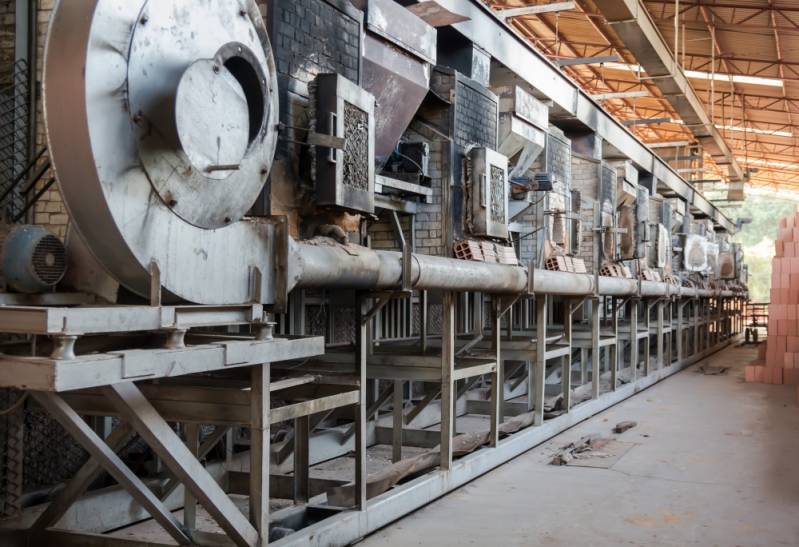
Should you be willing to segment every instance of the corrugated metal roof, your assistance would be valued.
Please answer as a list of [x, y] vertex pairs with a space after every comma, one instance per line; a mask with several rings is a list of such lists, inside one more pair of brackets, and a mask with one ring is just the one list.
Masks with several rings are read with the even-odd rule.
[[[799, 8], [799, 2], [782, 0], [679, 0], [679, 58], [684, 70], [718, 74], [715, 80], [691, 78], [690, 82], [741, 164], [759, 170], [750, 177], [753, 184], [799, 188], [799, 168], [790, 167], [799, 157]], [[625, 67], [582, 65], [563, 68], [591, 94], [646, 89], [650, 97], [607, 100], [605, 104], [609, 111], [621, 119], [669, 117], [679, 118], [646, 74], [634, 71], [637, 61], [606, 22], [592, 0], [576, 0], [577, 9], [513, 18], [511, 25], [551, 58], [556, 59], [617, 54]], [[675, 0], [641, 0], [667, 44], [674, 44]], [[634, 126], [633, 131], [646, 142], [694, 140], [692, 133], [680, 123]], [[784, 82], [780, 87], [736, 81], [721, 81], [719, 74], [765, 78]], [[545, 0], [484, 0], [496, 9], [551, 3]], [[723, 169], [710, 167], [719, 176]]]

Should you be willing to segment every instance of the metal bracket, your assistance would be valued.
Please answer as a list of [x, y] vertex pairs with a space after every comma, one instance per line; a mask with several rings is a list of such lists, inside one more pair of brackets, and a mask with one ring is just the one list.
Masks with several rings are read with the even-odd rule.
[[289, 253], [290, 241], [288, 219], [284, 216], [277, 216], [269, 218], [274, 227], [274, 254], [275, 258], [274, 265], [274, 287], [275, 297], [272, 311], [276, 313], [285, 313], [288, 309], [289, 289], [288, 275]]
[[150, 279], [150, 305], [156, 307], [162, 305], [161, 278], [161, 271], [157, 262], [154, 258], [150, 263], [149, 267]]
[[130, 379], [143, 378], [155, 375], [155, 369], [153, 365], [152, 356], [150, 352], [143, 350], [132, 350], [128, 351], [111, 352], [111, 354], [119, 355], [122, 359], [122, 379]]
[[226, 367], [240, 365], [249, 362], [250, 355], [250, 346], [242, 343], [239, 341], [234, 342], [219, 342], [219, 345], [223, 347], [225, 353], [224, 364]]
[[481, 341], [483, 340], [484, 336], [483, 334], [478, 334], [477, 336], [467, 343], [462, 347], [455, 353], [455, 357], [459, 357], [469, 351]]
[[377, 296], [377, 301], [373, 307], [364, 315], [362, 319], [362, 323], [366, 324], [370, 321], [393, 299], [395, 295], [391, 293], [384, 293]]
[[582, 298], [581, 298], [579, 302], [570, 306], [570, 310], [569, 314], [573, 316], [576, 311], [583, 306], [583, 304], [590, 298], [586, 296]]
[[251, 302], [256, 303], [262, 303], [262, 297], [263, 275], [260, 268], [256, 266], [250, 266], [250, 290]]
[[401, 283], [403, 291], [412, 291], [413, 287], [412, 274], [412, 250], [410, 245], [407, 241], [403, 232], [397, 211], [392, 211], [392, 223], [396, 237], [402, 249], [402, 270]]

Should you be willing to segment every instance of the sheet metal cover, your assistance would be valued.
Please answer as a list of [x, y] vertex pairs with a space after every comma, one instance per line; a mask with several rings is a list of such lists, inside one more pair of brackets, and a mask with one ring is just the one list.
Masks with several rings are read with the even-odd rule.
[[431, 26], [412, 12], [392, 0], [369, 0], [367, 6], [367, 26], [368, 30], [377, 34], [419, 57], [425, 62], [435, 65], [437, 60], [437, 30]]
[[[239, 220], [255, 201], [271, 169], [276, 141], [277, 96], [276, 73], [264, 22], [254, 0], [192, 2], [188, 0], [90, 0], [59, 2], [53, 15], [45, 53], [44, 104], [50, 152], [57, 171], [62, 194], [77, 231], [101, 264], [121, 283], [143, 296], [149, 293], [151, 263], [157, 263], [165, 296], [199, 303], [218, 304], [249, 302], [254, 292], [270, 299], [273, 227], [267, 223]], [[208, 144], [189, 119], [198, 116], [221, 138], [232, 138], [218, 160], [235, 162], [223, 170], [209, 172]], [[210, 97], [202, 88], [203, 81], [218, 86], [230, 100], [223, 105], [181, 104], [196, 115], [178, 120], [178, 89], [183, 81], [192, 100]], [[258, 292], [250, 286], [251, 268], [261, 268], [263, 285]], [[226, 108], [236, 112], [221, 118]]]

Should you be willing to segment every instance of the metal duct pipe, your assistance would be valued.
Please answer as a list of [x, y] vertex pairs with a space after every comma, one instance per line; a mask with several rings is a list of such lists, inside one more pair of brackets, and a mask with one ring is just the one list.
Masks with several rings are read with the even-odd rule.
[[611, 277], [605, 277], [599, 276], [599, 294], [605, 296], [629, 296], [638, 295], [638, 281], [634, 279], [619, 278]]
[[641, 297], [650, 297], [669, 296], [670, 294], [674, 294], [678, 292], [678, 288], [674, 286], [674, 290], [670, 290], [671, 288], [670, 284], [650, 281], [641, 281]]
[[[292, 242], [289, 265], [289, 288], [333, 288], [369, 290], [396, 290], [402, 287], [402, 253], [376, 250], [356, 245], [341, 245], [325, 237], [303, 242]], [[470, 261], [427, 255], [413, 254], [411, 271], [412, 287], [417, 290], [449, 290], [458, 292], [475, 291], [496, 294], [526, 294], [528, 287], [527, 270], [521, 267]], [[594, 275], [535, 269], [533, 280], [533, 293], [569, 296], [586, 296], [595, 294]], [[640, 286], [640, 297], [685, 296], [716, 296], [715, 292], [675, 286], [663, 282], [641, 281]], [[639, 281], [632, 279], [600, 277], [598, 294], [605, 296], [639, 296]], [[722, 291], [721, 296], [732, 296], [732, 291]]]
[[585, 296], [594, 294], [594, 277], [587, 274], [579, 274], [536, 269], [533, 276], [533, 292], [539, 294], [559, 295], [570, 296]]
[[[317, 239], [310, 242], [296, 243], [289, 267], [290, 287], [303, 288], [338, 288], [386, 290], [402, 288], [402, 253], [388, 251], [379, 251], [355, 245], [340, 245], [325, 239]], [[420, 290], [446, 289], [459, 292], [476, 291], [497, 294], [519, 294], [527, 290], [527, 272], [523, 267], [473, 262], [427, 255], [413, 255], [411, 272], [412, 288]]]

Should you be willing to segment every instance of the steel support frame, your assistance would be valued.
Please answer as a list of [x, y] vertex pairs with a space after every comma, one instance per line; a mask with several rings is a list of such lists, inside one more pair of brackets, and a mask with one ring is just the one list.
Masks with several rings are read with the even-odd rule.
[[[626, 399], [700, 360], [731, 344], [735, 338], [730, 339], [667, 367], [661, 368], [613, 391], [574, 407], [569, 412], [545, 422], [541, 411], [541, 422], [499, 442], [495, 448], [485, 448], [455, 461], [445, 463], [442, 455], [442, 470], [428, 473], [406, 484], [397, 487], [369, 501], [364, 511], [344, 512], [312, 525], [273, 544], [278, 547], [307, 545], [312, 537], [314, 545], [338, 545], [349, 544], [371, 533], [459, 487], [580, 422]], [[537, 295], [537, 309], [545, 309], [546, 295]], [[536, 359], [536, 379], [544, 380], [541, 374], [541, 359]], [[544, 315], [539, 311], [538, 316]]]

